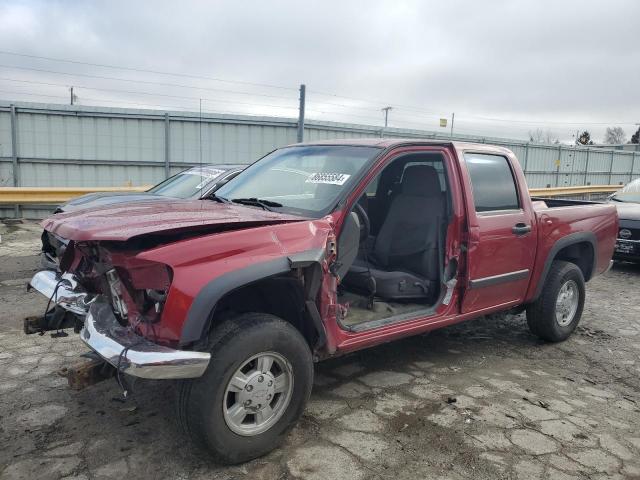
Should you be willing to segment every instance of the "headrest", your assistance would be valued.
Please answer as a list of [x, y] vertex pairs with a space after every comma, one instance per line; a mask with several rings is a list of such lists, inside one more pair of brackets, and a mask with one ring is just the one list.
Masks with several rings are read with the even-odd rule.
[[403, 194], [407, 195], [420, 196], [426, 197], [440, 195], [441, 191], [439, 176], [435, 168], [428, 165], [414, 165], [406, 168], [403, 175], [401, 185]]

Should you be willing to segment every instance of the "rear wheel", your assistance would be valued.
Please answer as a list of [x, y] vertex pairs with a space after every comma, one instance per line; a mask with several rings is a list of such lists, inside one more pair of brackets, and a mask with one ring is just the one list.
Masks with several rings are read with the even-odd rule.
[[226, 321], [214, 330], [211, 340], [211, 359], [208, 369], [201, 378], [182, 382], [179, 390], [177, 412], [182, 426], [195, 443], [209, 451], [217, 462], [231, 464], [244, 462], [263, 455], [277, 447], [302, 414], [310, 394], [313, 380], [313, 366], [311, 352], [304, 338], [293, 326], [277, 317], [267, 314], [251, 313], [241, 315]]
[[527, 307], [527, 321], [531, 332], [545, 340], [552, 342], [562, 341], [569, 337], [580, 321], [583, 309], [585, 297], [585, 284], [583, 275], [579, 267], [572, 263], [558, 260], [553, 262], [544, 284], [542, 292], [537, 300]]

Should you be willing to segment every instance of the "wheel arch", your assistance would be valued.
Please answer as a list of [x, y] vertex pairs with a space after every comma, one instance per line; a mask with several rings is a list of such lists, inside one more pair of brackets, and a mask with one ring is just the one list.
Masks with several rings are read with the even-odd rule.
[[553, 245], [548, 254], [534, 295], [532, 301], [537, 299], [541, 293], [547, 278], [550, 269], [553, 262], [557, 260], [563, 260], [574, 264], [578, 266], [582, 272], [585, 282], [589, 281], [593, 275], [596, 265], [597, 239], [594, 233], [590, 232], [578, 232], [566, 236], [560, 239]]
[[318, 348], [326, 343], [326, 334], [315, 301], [322, 277], [321, 261], [324, 257], [324, 250], [319, 249], [281, 257], [264, 262], [253, 264], [217, 277], [206, 284], [194, 299], [188, 311], [181, 335], [180, 344], [185, 345], [204, 340], [214, 326], [224, 319], [226, 313], [260, 312], [273, 314], [290, 323], [302, 333], [312, 349]]

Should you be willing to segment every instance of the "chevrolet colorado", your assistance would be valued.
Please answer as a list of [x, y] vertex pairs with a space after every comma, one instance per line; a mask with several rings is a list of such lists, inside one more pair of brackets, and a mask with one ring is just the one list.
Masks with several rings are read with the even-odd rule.
[[550, 342], [566, 340], [579, 323], [585, 298], [585, 282], [609, 268], [618, 229], [614, 205], [552, 204], [530, 198], [523, 173], [513, 153], [501, 147], [453, 142], [377, 139], [291, 145], [271, 152], [205, 199], [115, 205], [57, 214], [43, 221], [43, 253], [47, 267], [35, 275], [29, 284], [49, 298], [53, 307], [41, 318], [24, 321], [27, 334], [73, 327], [102, 363], [113, 370], [124, 389], [129, 377], [176, 380], [177, 418], [194, 442], [206, 448], [218, 462], [239, 463], [273, 450], [303, 412], [313, 384], [313, 362], [504, 310], [524, 309], [531, 332]]

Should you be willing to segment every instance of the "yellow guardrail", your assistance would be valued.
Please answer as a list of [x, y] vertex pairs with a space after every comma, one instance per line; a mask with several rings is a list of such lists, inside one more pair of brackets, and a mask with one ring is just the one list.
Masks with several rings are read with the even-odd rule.
[[148, 190], [152, 186], [140, 186], [136, 187], [0, 187], [0, 204], [46, 204], [55, 205], [66, 202], [75, 197], [89, 193], [102, 192], [142, 192]]
[[547, 188], [533, 188], [529, 190], [531, 196], [553, 196], [576, 195], [588, 194], [609, 193], [613, 193], [621, 188], [621, 185], [590, 185], [588, 186], [553, 187]]
[[[148, 190], [152, 186], [140, 186], [136, 187], [0, 187], [0, 204], [36, 204], [55, 205], [66, 202], [75, 197], [89, 193], [102, 192], [142, 192]], [[621, 185], [592, 185], [590, 186], [556, 187], [546, 188], [533, 188], [529, 190], [532, 196], [555, 196], [606, 193], [612, 193], [620, 189]]]

